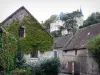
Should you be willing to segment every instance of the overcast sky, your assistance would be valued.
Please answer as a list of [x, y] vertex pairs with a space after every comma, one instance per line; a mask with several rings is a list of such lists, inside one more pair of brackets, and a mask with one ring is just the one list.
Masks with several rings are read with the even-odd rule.
[[65, 12], [63, 13], [70, 12], [74, 11], [81, 8], [79, 7], [81, 6], [83, 12], [84, 18], [85, 19], [93, 12], [98, 12], [96, 11], [100, 12], [100, 0], [0, 0], [0, 22], [2, 22], [5, 18], [11, 14], [20, 7], [23, 6], [25, 6], [29, 11], [39, 22], [44, 21], [48, 18], [53, 14], [55, 14], [59, 15], [60, 13], [61, 12]]

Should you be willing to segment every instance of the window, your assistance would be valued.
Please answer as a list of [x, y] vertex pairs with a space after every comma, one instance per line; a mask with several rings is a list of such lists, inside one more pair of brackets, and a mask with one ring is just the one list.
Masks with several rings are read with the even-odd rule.
[[38, 53], [37, 46], [33, 46], [33, 48], [32, 46], [33, 52], [31, 52], [31, 58], [37, 58], [38, 57]]
[[38, 51], [35, 51], [31, 52], [31, 58], [37, 58], [38, 56]]
[[19, 30], [19, 37], [24, 37], [24, 30], [25, 32], [24, 27], [21, 26]]
[[57, 57], [57, 51], [54, 51], [54, 57]]
[[75, 55], [77, 55], [77, 50], [75, 50]]

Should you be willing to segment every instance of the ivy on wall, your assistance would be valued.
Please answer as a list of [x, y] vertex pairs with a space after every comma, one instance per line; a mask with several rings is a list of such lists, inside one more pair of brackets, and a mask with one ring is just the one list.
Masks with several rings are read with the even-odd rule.
[[[31, 47], [36, 46], [38, 47], [36, 48], [42, 52], [50, 50], [52, 50], [53, 46], [53, 39], [41, 26], [32, 16], [25, 16], [23, 20], [20, 22], [18, 20], [14, 20], [10, 23], [7, 25], [2, 26], [6, 29], [6, 31], [14, 35], [18, 41], [18, 43], [20, 46], [23, 52], [30, 53], [30, 51], [34, 51], [34, 48]], [[24, 26], [25, 30], [25, 37], [19, 38], [19, 28], [22, 26]]]
[[3, 43], [1, 44], [0, 45], [0, 64], [3, 68], [4, 66], [5, 71], [7, 72], [12, 70], [15, 69], [16, 65], [15, 67], [15, 62], [16, 58], [15, 60], [17, 49], [17, 40], [16, 39], [12, 37], [13, 36], [9, 34], [4, 32], [2, 35], [2, 37], [0, 37], [1, 38], [3, 39], [1, 41], [0, 39], [0, 43]]

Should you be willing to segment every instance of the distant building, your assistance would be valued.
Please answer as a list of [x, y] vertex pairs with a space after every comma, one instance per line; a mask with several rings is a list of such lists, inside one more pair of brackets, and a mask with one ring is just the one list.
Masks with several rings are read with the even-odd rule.
[[65, 21], [60, 20], [60, 16], [57, 16], [55, 20], [50, 24], [50, 32], [57, 31], [59, 30], [59, 27], [63, 26], [64, 22]]
[[[50, 24], [50, 33], [54, 32], [55, 31], [60, 31], [60, 27], [64, 27], [63, 28], [61, 31], [61, 35], [72, 34], [72, 32], [71, 32], [69, 27], [66, 28], [65, 25], [66, 24], [64, 20], [63, 22], [61, 19], [62, 17], [66, 17], [67, 14], [66, 14], [62, 12], [61, 11], [60, 15], [58, 15], [56, 19]], [[84, 18], [83, 13], [81, 7], [80, 10], [75, 11], [74, 16], [75, 21], [76, 20], [77, 29], [81, 26], [83, 25], [83, 16]], [[69, 19], [68, 18], [68, 20], [69, 20]]]
[[76, 24], [78, 25], [78, 28], [83, 25], [83, 23], [84, 19], [83, 21], [84, 16], [81, 8], [79, 8], [81, 9], [76, 11], [80, 12], [80, 15], [75, 17], [75, 18], [77, 22]]
[[[58, 17], [50, 24], [50, 33], [54, 32], [55, 31], [60, 31], [60, 27], [62, 26], [62, 28], [65, 22], [60, 19], [60, 16], [56, 16]], [[61, 34], [64, 35], [68, 34], [68, 33], [67, 29], [63, 29], [65, 30], [62, 30]]]

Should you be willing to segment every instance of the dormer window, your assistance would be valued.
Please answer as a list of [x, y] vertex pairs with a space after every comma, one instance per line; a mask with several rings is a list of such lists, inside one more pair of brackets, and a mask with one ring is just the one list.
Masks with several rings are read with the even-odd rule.
[[21, 26], [19, 30], [19, 37], [24, 37], [25, 30], [24, 27]]

